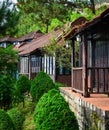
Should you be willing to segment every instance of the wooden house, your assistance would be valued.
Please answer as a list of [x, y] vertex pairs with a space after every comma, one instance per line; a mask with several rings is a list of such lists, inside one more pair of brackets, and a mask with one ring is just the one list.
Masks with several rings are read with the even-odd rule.
[[36, 39], [35, 39], [30, 43], [25, 43], [18, 48], [20, 58], [19, 63], [19, 75], [25, 74], [31, 79], [32, 79], [36, 76], [38, 72], [43, 71], [50, 75], [53, 80], [55, 81], [55, 57], [51, 56], [48, 56], [42, 52], [42, 48], [47, 44], [49, 43], [51, 38], [53, 37], [55, 38], [63, 32], [61, 30], [57, 30], [55, 31], [54, 31], [50, 33], [48, 33]]
[[[53, 80], [57, 82], [60, 82], [67, 85], [67, 86], [71, 86], [71, 69], [64, 67], [61, 66], [57, 67], [56, 65], [56, 61], [55, 57], [51, 56], [47, 56], [44, 52], [43, 54], [42, 48], [49, 43], [51, 38], [57, 39], [59, 45], [62, 45], [64, 41], [63, 41], [62, 37], [63, 33], [63, 30], [60, 30], [56, 29], [51, 32], [44, 35], [38, 38], [33, 40], [32, 42], [28, 43], [24, 43], [20, 45], [18, 49], [19, 51], [20, 60], [19, 61], [19, 75], [25, 74], [28, 75], [29, 78], [32, 79], [35, 77], [37, 73], [43, 70], [45, 72], [50, 75]], [[72, 27], [75, 25], [77, 25], [76, 26], [85, 22], [86, 20], [86, 19], [82, 17], [78, 19], [72, 22], [71, 22], [69, 26]], [[67, 30], [64, 30], [64, 34], [65, 32]]]
[[[48, 74], [49, 74], [53, 81], [61, 82], [62, 83], [70, 86], [71, 84], [71, 74], [70, 72], [66, 74], [67, 73], [62, 73], [60, 74], [58, 70], [57, 72], [55, 56], [49, 56], [45, 53], [43, 52], [42, 48], [46, 45], [50, 43], [50, 41], [52, 38], [57, 39], [59, 40], [59, 44], [61, 44], [63, 42], [62, 35], [63, 30], [58, 30], [56, 29], [51, 32], [44, 35], [36, 39], [35, 39], [30, 43], [24, 43], [20, 45], [18, 49], [19, 53], [19, 58], [20, 56], [19, 63], [19, 75], [25, 74], [30, 78], [28, 79], [33, 79], [37, 74], [38, 72], [43, 71]], [[61, 40], [60, 38], [61, 36]]]
[[87, 97], [92, 93], [98, 93], [109, 94], [109, 8], [102, 13], [98, 16], [92, 20], [80, 25], [76, 27], [71, 29], [64, 37], [69, 40], [71, 41], [72, 45], [72, 90], [80, 93]]

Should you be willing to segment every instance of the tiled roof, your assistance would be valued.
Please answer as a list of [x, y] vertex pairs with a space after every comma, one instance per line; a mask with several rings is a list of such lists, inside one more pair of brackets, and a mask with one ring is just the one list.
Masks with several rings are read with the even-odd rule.
[[17, 41], [24, 41], [30, 39], [34, 39], [43, 35], [41, 31], [39, 30], [37, 31], [31, 32], [26, 35], [23, 36], [19, 38], [17, 38]]
[[28, 43], [25, 44], [18, 48], [19, 54], [20, 55], [24, 55], [29, 54], [35, 51], [36, 49], [44, 47], [44, 46], [50, 42], [50, 39], [55, 38], [57, 38], [62, 32], [62, 30], [55, 30], [57, 31], [53, 31], [42, 36], [38, 38], [33, 40], [32, 42]]
[[75, 20], [76, 21], [71, 22], [70, 29], [70, 31], [64, 35], [64, 38], [67, 38], [71, 36], [72, 34], [73, 33], [74, 33], [77, 28], [82, 24], [83, 24], [87, 21], [86, 18], [82, 17], [80, 17]]
[[2, 38], [1, 37], [0, 42], [11, 42], [16, 41], [16, 38], [10, 37], [11, 36], [7, 36]]

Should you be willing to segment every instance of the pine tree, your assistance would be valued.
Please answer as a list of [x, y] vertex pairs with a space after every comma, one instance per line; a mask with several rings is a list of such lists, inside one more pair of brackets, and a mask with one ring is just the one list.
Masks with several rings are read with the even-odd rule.
[[13, 35], [16, 31], [17, 30], [14, 30], [15, 25], [18, 23], [19, 15], [19, 14], [14, 5], [8, 0], [4, 0], [3, 2], [0, 2], [0, 36], [9, 35], [9, 34]]

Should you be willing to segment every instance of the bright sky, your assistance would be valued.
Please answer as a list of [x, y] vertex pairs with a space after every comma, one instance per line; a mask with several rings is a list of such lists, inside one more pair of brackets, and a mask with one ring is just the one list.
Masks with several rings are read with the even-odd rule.
[[[16, 0], [11, 0], [15, 3], [18, 1]], [[0, 0], [1, 1], [6, 1], [4, 0]]]

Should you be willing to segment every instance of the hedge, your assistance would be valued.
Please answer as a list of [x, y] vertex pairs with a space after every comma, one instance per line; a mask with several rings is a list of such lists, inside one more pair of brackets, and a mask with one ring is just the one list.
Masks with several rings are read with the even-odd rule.
[[32, 97], [32, 100], [35, 102], [37, 102], [44, 93], [51, 89], [55, 88], [55, 86], [52, 79], [51, 79], [49, 75], [41, 71], [42, 72], [39, 72], [32, 82], [31, 86], [30, 93]]
[[73, 112], [70, 111], [72, 110], [70, 110], [68, 105], [60, 94], [58, 90], [54, 89], [50, 90], [47, 94], [46, 92], [40, 99], [36, 106], [34, 114], [34, 119], [36, 127], [36, 130], [79, 130], [77, 121], [75, 116]]
[[9, 116], [4, 110], [0, 109], [0, 130], [15, 130], [14, 124], [13, 123], [10, 117]]

